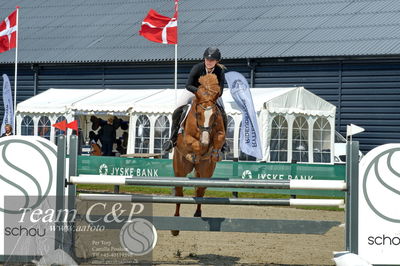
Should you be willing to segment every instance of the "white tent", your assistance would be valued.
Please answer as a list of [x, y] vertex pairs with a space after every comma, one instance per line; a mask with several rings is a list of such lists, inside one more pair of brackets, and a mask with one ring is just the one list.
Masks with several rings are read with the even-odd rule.
[[[101, 91], [101, 89], [87, 89], [83, 90], [77, 89], [72, 90], [70, 89], [49, 89], [18, 104], [16, 112], [16, 128], [17, 134], [37, 135], [48, 136], [49, 139], [54, 142], [55, 128], [50, 125], [56, 123], [57, 119], [61, 119], [64, 118], [71, 122], [74, 118], [74, 113], [71, 109], [71, 107], [74, 103]], [[44, 124], [48, 129], [46, 133], [44, 130], [40, 131], [41, 127], [39, 125]], [[46, 117], [46, 119], [39, 121], [42, 117]]]
[[[315, 162], [315, 152], [321, 156], [322, 150], [326, 153], [324, 162], [333, 162], [333, 146], [334, 138], [335, 106], [312, 93], [302, 87], [292, 87], [288, 88], [252, 88], [251, 91], [255, 108], [257, 113], [263, 148], [263, 161], [290, 161]], [[40, 116], [44, 115], [48, 116], [53, 124], [59, 115], [63, 115], [70, 121], [75, 116], [80, 115], [81, 120], [85, 116], [85, 123], [81, 122], [81, 126], [86, 132], [85, 137], [90, 128], [86, 125], [90, 124], [89, 115], [111, 115], [126, 116], [130, 120], [128, 153], [135, 153], [136, 126], [140, 117], [146, 116], [149, 121], [149, 140], [148, 152], [154, 152], [154, 129], [157, 118], [164, 114], [171, 123], [172, 112], [175, 108], [175, 91], [171, 89], [141, 89], [131, 90], [97, 89], [90, 90], [82, 89], [50, 89], [17, 105], [17, 132], [21, 132], [21, 122], [26, 115], [34, 116], [34, 131], [37, 135], [37, 122]], [[238, 145], [240, 123], [242, 118], [240, 110], [226, 88], [222, 97], [231, 125], [230, 136], [233, 140], [233, 157], [239, 157], [240, 153]], [[280, 125], [276, 124], [276, 118], [287, 122]], [[183, 90], [179, 88], [178, 97]], [[330, 160], [325, 159], [328, 153]], [[53, 135], [50, 140], [55, 140]], [[297, 152], [301, 152], [300, 158]]]
[[[290, 162], [294, 161], [311, 162], [333, 162], [333, 150], [335, 127], [334, 129], [336, 107], [323, 99], [302, 87], [291, 87], [289, 88], [251, 88], [251, 92], [255, 109], [257, 113], [261, 139], [263, 150], [263, 161], [283, 161]], [[239, 136], [239, 125], [242, 118], [241, 112], [229, 92], [225, 92], [223, 96], [226, 112], [234, 118], [235, 124], [235, 138], [234, 145], [235, 157], [239, 156], [238, 140]], [[296, 127], [300, 119], [307, 122], [301, 129]], [[286, 121], [286, 124], [277, 125], [275, 119], [281, 118], [280, 122]], [[296, 152], [296, 148], [304, 149], [300, 152]], [[320, 126], [324, 126], [325, 130], [321, 130]], [[298, 136], [293, 136], [294, 131]]]

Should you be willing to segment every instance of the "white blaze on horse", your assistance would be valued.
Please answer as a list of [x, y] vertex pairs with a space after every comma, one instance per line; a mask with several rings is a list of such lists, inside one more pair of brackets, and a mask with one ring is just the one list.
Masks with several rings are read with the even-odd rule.
[[[173, 163], [174, 173], [176, 177], [184, 177], [195, 169], [195, 177], [200, 178], [209, 178], [213, 175], [215, 168], [217, 162], [221, 160], [220, 151], [225, 141], [225, 132], [222, 115], [216, 103], [221, 91], [216, 74], [208, 74], [199, 78], [200, 85], [198, 90], [195, 94], [190, 110], [184, 123], [183, 132], [178, 135], [176, 147], [174, 149]], [[205, 187], [196, 187], [196, 197], [203, 197], [206, 189]], [[175, 196], [183, 196], [183, 187], [175, 187]], [[194, 217], [201, 217], [201, 204], [198, 204]], [[175, 216], [179, 216], [180, 204], [176, 204]], [[172, 231], [172, 235], [178, 235], [180, 231]]]

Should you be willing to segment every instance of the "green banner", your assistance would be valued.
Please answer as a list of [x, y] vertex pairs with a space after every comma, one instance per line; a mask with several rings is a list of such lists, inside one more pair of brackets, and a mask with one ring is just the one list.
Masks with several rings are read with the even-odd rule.
[[[280, 163], [250, 162], [243, 162], [223, 161], [218, 163], [214, 173], [213, 178], [229, 178], [248, 179], [271, 180], [303, 179], [308, 180], [344, 180], [345, 174], [345, 165], [300, 164]], [[78, 156], [78, 174], [92, 174], [126, 176], [151, 177], [173, 177], [172, 160], [166, 159], [123, 158], [117, 157]], [[279, 190], [257, 189], [233, 189], [239, 192], [247, 191], [250, 192], [261, 192], [277, 194], [306, 195], [335, 196], [343, 196], [344, 192], [334, 191], [300, 190]]]

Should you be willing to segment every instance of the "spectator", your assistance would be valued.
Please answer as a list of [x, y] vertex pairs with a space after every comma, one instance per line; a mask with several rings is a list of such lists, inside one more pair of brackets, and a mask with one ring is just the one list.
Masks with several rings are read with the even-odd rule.
[[12, 130], [12, 126], [10, 124], [6, 124], [5, 127], [5, 133], [2, 134], [1, 137], [9, 136], [13, 135]]
[[113, 125], [113, 118], [108, 118], [107, 124], [101, 127], [100, 131], [99, 132], [99, 136], [102, 147], [101, 147], [103, 155], [104, 156], [113, 156], [112, 149], [113, 151], [113, 145], [115, 141], [116, 137], [116, 131], [114, 126]]

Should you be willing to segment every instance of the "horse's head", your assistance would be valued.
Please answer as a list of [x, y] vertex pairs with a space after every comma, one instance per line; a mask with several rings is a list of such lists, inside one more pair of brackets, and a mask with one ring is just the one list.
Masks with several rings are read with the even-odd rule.
[[195, 94], [196, 98], [196, 112], [197, 126], [200, 131], [200, 141], [203, 146], [208, 146], [210, 142], [210, 136], [212, 131], [212, 127], [215, 121], [218, 110], [216, 106], [216, 102], [220, 94], [221, 89], [216, 74], [208, 74], [207, 75], [200, 77], [199, 80], [200, 85], [198, 90]]
[[212, 102], [216, 102], [220, 94], [221, 90], [217, 76], [214, 74], [206, 74], [208, 75], [200, 76], [199, 81], [200, 85], [198, 90], [195, 94], [196, 98], [201, 102], [211, 101]]

